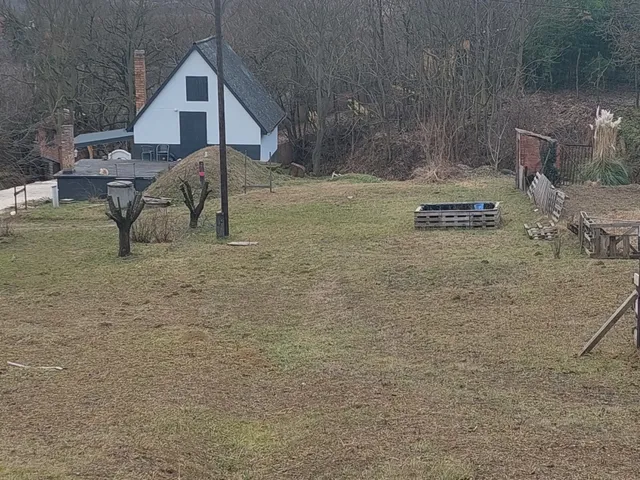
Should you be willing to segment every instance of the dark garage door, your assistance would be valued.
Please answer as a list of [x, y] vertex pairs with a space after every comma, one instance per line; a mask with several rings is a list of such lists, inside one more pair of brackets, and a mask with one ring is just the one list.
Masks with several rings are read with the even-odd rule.
[[180, 153], [183, 158], [198, 150], [207, 146], [207, 116], [206, 112], [180, 112], [180, 127], [181, 149]]

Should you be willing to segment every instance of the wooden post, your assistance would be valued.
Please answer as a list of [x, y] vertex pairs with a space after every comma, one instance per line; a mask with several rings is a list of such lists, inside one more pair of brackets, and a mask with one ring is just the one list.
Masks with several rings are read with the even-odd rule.
[[579, 219], [579, 225], [578, 229], [579, 231], [578, 233], [579, 237], [580, 253], [582, 254], [584, 250], [583, 246], [584, 228], [584, 221], [582, 212], [580, 212]]
[[23, 189], [24, 195], [25, 210], [29, 209], [28, 208], [27, 195], [27, 188], [26, 179], [24, 185]]
[[217, 238], [224, 238], [224, 219], [222, 214], [219, 210], [216, 214], [216, 234]]
[[634, 304], [635, 321], [634, 336], [634, 342], [637, 349], [640, 349], [640, 298], [637, 296], [640, 295], [640, 276], [637, 272], [634, 276], [634, 283], [636, 287], [636, 300]]
[[245, 154], [244, 163], [244, 178], [243, 191], [245, 195], [247, 192], [247, 157]]
[[16, 213], [17, 214], [18, 209], [17, 194], [18, 196], [17, 188], [18, 187], [14, 186], [14, 210]]
[[203, 161], [199, 161], [199, 175], [201, 188], [204, 188], [205, 180], [205, 166]]
[[[636, 289], [603, 325], [585, 345], [579, 356], [583, 356], [591, 352], [592, 350], [633, 304], [637, 305], [638, 295], [637, 286]], [[636, 330], [638, 321], [636, 317]], [[635, 345], [638, 345], [637, 340]]]
[[221, 196], [221, 209], [224, 219], [224, 237], [229, 236], [228, 186], [227, 171], [227, 156], [224, 91], [223, 46], [222, 19], [222, 11], [221, 0], [215, 0], [215, 14], [217, 62], [218, 98], [219, 134], [219, 139]]

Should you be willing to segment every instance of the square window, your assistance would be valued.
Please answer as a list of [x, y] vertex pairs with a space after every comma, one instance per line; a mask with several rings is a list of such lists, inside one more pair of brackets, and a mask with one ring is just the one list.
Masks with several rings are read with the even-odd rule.
[[186, 76], [186, 83], [187, 101], [209, 101], [208, 88], [208, 77], [202, 77]]

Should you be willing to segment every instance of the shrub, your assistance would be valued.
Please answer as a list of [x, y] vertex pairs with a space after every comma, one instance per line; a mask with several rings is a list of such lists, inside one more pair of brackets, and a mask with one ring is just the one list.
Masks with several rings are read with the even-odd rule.
[[615, 119], [614, 115], [609, 111], [598, 108], [596, 116], [595, 126], [591, 126], [594, 132], [594, 147], [593, 160], [584, 166], [582, 173], [584, 180], [589, 180], [598, 182], [604, 185], [622, 185], [630, 183], [630, 175], [626, 166], [619, 158], [618, 149], [618, 134], [622, 120], [621, 118]]
[[178, 236], [180, 230], [176, 223], [169, 213], [168, 209], [164, 208], [153, 208], [145, 211], [133, 225], [131, 235], [132, 240], [137, 243], [172, 243]]
[[6, 238], [11, 236], [14, 234], [13, 221], [12, 217], [8, 216], [0, 216], [0, 238]]
[[375, 176], [366, 174], [354, 174], [350, 173], [348, 174], [338, 175], [330, 177], [330, 181], [335, 181], [349, 183], [379, 183], [383, 181], [383, 180]]
[[582, 170], [582, 176], [584, 180], [598, 182], [604, 185], [611, 186], [630, 184], [630, 175], [628, 170], [624, 163], [618, 160], [612, 159], [602, 159], [598, 160], [594, 159], [593, 161], [585, 165]]

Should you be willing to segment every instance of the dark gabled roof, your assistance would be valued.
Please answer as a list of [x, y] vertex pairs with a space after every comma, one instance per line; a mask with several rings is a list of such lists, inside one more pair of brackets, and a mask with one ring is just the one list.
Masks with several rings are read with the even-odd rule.
[[[284, 118], [285, 114], [254, 75], [250, 72], [241, 59], [226, 42], [223, 42], [224, 79], [227, 87], [250, 114], [262, 129], [264, 133], [270, 133]], [[217, 52], [215, 36], [195, 43], [195, 47], [200, 51], [211, 67], [217, 73]]]
[[[270, 133], [281, 123], [285, 116], [284, 112], [272, 98], [255, 76], [249, 71], [240, 58], [225, 41], [223, 47], [224, 75], [225, 85], [260, 127], [263, 134]], [[161, 86], [148, 101], [128, 128], [129, 132], [141, 116], [173, 77], [193, 51], [197, 51], [217, 75], [217, 52], [215, 36], [195, 43]]]
[[94, 145], [107, 144], [130, 139], [133, 135], [125, 129], [117, 129], [119, 130], [114, 130], [81, 134], [75, 137], [75, 147], [80, 148]]

